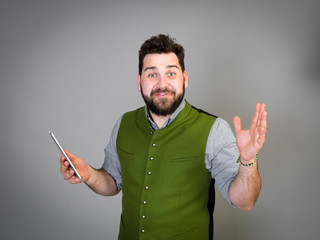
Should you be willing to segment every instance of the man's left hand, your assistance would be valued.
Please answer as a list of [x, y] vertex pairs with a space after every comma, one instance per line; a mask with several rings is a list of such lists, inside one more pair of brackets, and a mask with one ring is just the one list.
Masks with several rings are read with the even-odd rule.
[[240, 116], [235, 116], [233, 120], [235, 129], [236, 139], [237, 144], [240, 152], [241, 160], [244, 164], [248, 163], [253, 162], [256, 156], [262, 147], [265, 141], [265, 137], [267, 126], [267, 113], [265, 110], [265, 104], [257, 103], [255, 109], [254, 117], [253, 117], [251, 125], [249, 129], [242, 129]]

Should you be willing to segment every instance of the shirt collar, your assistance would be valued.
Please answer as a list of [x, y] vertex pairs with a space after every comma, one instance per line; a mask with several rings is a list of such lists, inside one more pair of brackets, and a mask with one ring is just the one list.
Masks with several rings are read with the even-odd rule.
[[[163, 125], [160, 129], [162, 129], [167, 126], [174, 121], [174, 120], [177, 116], [183, 109], [185, 106], [186, 104], [184, 99], [179, 106], [171, 116], [165, 121]], [[154, 131], [159, 129], [157, 125], [154, 122], [149, 114], [149, 113], [146, 106], [145, 105], [145, 110], [146, 116], [150, 124]]]

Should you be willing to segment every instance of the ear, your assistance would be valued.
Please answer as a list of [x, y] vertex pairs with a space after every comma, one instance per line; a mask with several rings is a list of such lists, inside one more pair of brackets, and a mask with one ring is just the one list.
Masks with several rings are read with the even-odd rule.
[[188, 87], [188, 77], [186, 71], [183, 72], [184, 79], [185, 89]]
[[137, 88], [140, 93], [141, 91], [141, 79], [140, 74], [137, 74]]

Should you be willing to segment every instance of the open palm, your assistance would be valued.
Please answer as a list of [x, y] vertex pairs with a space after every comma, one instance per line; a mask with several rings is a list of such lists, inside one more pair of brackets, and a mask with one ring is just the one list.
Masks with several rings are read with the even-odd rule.
[[262, 147], [265, 141], [265, 137], [267, 126], [267, 113], [265, 110], [265, 104], [257, 103], [255, 109], [254, 117], [253, 117], [251, 125], [249, 129], [242, 129], [240, 116], [235, 116], [233, 120], [235, 129], [236, 139], [237, 145], [239, 149], [242, 161], [245, 162], [252, 162], [252, 161], [258, 153]]

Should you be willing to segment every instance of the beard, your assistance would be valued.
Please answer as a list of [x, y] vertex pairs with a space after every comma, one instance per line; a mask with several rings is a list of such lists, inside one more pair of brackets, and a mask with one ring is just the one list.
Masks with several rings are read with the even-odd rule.
[[[175, 111], [180, 105], [184, 97], [185, 91], [185, 86], [183, 83], [183, 88], [182, 93], [178, 94], [173, 90], [170, 90], [166, 88], [153, 90], [150, 95], [150, 97], [143, 94], [142, 85], [141, 87], [141, 93], [147, 107], [150, 111], [159, 116], [165, 116], [170, 115], [175, 112]], [[163, 98], [165, 99], [158, 99], [154, 96], [157, 94], [162, 92], [165, 92], [170, 93], [173, 97], [173, 99]]]

